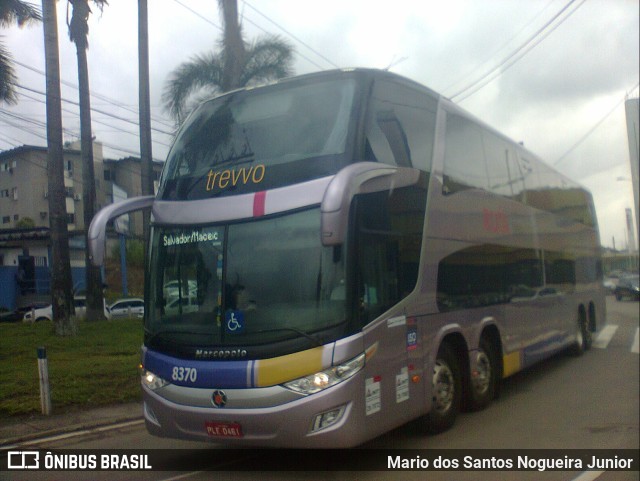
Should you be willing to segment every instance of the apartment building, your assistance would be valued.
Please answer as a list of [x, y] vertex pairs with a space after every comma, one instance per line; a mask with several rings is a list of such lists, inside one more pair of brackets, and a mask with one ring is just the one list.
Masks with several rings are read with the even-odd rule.
[[[24, 145], [13, 149], [0, 153], [0, 230], [15, 229], [24, 226], [24, 219], [32, 219], [34, 227], [49, 227], [48, 211], [47, 152], [46, 147]], [[139, 158], [130, 157], [119, 159], [104, 159], [101, 144], [94, 141], [94, 168], [96, 195], [96, 211], [114, 201], [114, 192], [123, 192], [128, 197], [141, 195], [141, 163]], [[64, 183], [66, 191], [66, 207], [69, 232], [84, 232], [84, 205], [82, 201], [83, 190], [81, 157], [78, 143], [67, 145], [64, 150]], [[141, 219], [131, 218], [129, 229], [134, 235], [142, 235]], [[155, 179], [157, 183], [163, 163], [154, 163]]]
[[[0, 307], [14, 308], [20, 301], [20, 293], [15, 280], [25, 272], [34, 285], [28, 289], [42, 295], [48, 290], [50, 252], [47, 163], [47, 147], [24, 145], [7, 151], [0, 152], [0, 286]], [[84, 278], [85, 256], [85, 233], [81, 152], [78, 144], [67, 144], [64, 150], [64, 182], [66, 193], [65, 202], [66, 206], [72, 273], [75, 282], [82, 283]], [[123, 198], [141, 195], [141, 163], [140, 158], [104, 159], [101, 144], [94, 141], [94, 169], [96, 196], [96, 211], [106, 205]], [[128, 230], [130, 236], [142, 236], [142, 214], [130, 216]], [[163, 163], [153, 163], [156, 188]]]

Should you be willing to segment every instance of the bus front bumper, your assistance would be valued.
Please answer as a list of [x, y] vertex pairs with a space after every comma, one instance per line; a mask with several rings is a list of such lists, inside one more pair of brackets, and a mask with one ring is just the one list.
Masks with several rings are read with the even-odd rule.
[[260, 446], [287, 448], [339, 448], [356, 446], [367, 439], [364, 417], [354, 406], [363, 405], [362, 390], [354, 389], [360, 376], [356, 375], [348, 381], [318, 393], [276, 406], [242, 409], [207, 407], [182, 404], [165, 398], [143, 385], [144, 413], [147, 430], [153, 435], [179, 439], [210, 442], [233, 447]]

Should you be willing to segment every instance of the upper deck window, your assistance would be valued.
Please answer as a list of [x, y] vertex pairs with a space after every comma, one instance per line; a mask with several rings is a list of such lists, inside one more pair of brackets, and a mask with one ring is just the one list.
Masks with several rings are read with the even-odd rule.
[[347, 149], [356, 85], [355, 78], [341, 78], [301, 83], [285, 83], [261, 89], [239, 91], [204, 103], [190, 116], [177, 138], [168, 158], [160, 189], [160, 197], [170, 200], [184, 200], [258, 191], [329, 175], [336, 172], [343, 164], [336, 161]]
[[369, 105], [365, 136], [365, 159], [403, 167], [413, 167], [427, 172], [431, 170], [431, 165], [437, 109], [437, 97], [399, 83], [385, 80], [380, 80], [375, 82]]

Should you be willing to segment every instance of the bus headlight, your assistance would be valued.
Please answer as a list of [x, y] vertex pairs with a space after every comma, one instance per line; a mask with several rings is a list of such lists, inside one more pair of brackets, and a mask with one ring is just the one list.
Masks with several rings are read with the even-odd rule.
[[170, 383], [156, 375], [150, 371], [141, 368], [141, 375], [142, 383], [147, 387], [152, 390], [156, 390], [165, 386]]
[[317, 373], [284, 383], [283, 386], [289, 389], [306, 395], [316, 393], [339, 383], [353, 376], [364, 367], [365, 361], [365, 354], [363, 353], [356, 357], [339, 365]]

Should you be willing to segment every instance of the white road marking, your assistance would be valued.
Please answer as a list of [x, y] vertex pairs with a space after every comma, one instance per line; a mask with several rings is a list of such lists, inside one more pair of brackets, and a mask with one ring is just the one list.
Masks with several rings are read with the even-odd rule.
[[593, 481], [602, 475], [605, 471], [587, 471], [582, 473], [577, 477], [572, 480], [573, 481]]
[[635, 333], [634, 340], [631, 347], [631, 352], [634, 353], [639, 354], [640, 352], [639, 339], [640, 329], [636, 329]]
[[605, 349], [613, 337], [619, 326], [617, 325], [606, 325], [602, 330], [597, 336], [594, 343], [593, 342], [593, 347], [598, 348]]

